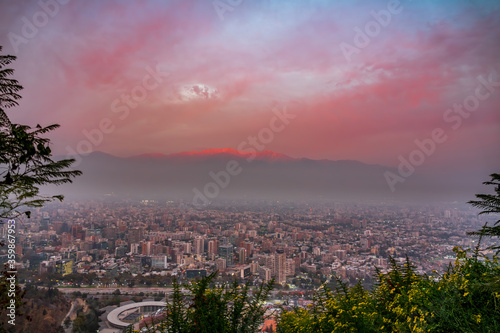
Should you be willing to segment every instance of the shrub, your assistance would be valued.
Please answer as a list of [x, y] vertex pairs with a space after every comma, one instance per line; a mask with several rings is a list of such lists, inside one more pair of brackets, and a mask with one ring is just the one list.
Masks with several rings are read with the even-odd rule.
[[500, 290], [498, 280], [500, 273], [500, 266], [496, 258], [479, 260], [477, 255], [471, 256], [469, 252], [456, 248], [457, 259], [454, 265], [450, 265], [446, 273], [438, 277], [416, 274], [409, 260], [400, 266], [391, 258], [391, 270], [384, 274], [378, 272], [378, 282], [372, 291], [367, 291], [359, 284], [351, 288], [339, 281], [339, 286], [334, 293], [324, 288], [318, 292], [312, 305], [305, 309], [299, 308], [282, 313], [278, 322], [278, 332], [284, 333], [293, 332], [500, 332]]
[[[214, 289], [208, 288], [216, 277], [217, 272], [183, 287], [188, 289], [188, 295], [183, 294], [181, 285], [174, 281], [173, 294], [168, 300], [164, 317], [156, 323], [152, 321], [146, 325], [150, 332], [189, 333], [217, 332], [245, 333], [256, 332], [265, 318], [265, 308], [263, 304], [270, 292], [274, 281], [260, 285], [259, 289], [252, 295], [249, 282], [241, 287], [235, 280], [230, 287]], [[132, 331], [131, 326], [128, 331]]]

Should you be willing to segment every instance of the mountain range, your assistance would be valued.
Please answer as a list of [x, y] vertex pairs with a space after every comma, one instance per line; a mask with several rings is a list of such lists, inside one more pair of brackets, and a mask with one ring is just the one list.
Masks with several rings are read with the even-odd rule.
[[429, 201], [440, 200], [444, 201], [471, 200], [488, 174], [484, 173], [475, 178], [465, 177], [451, 173], [419, 173], [417, 168], [416, 172], [395, 185], [393, 192], [386, 179], [387, 171], [398, 176], [398, 170], [387, 166], [366, 164], [358, 161], [346, 160], [315, 160], [304, 158], [294, 158], [270, 151], [239, 151], [227, 148], [169, 154], [146, 154], [130, 157], [118, 157], [100, 152], [96, 152], [76, 157], [79, 164], [76, 168], [84, 172], [73, 182], [55, 190], [70, 197], [81, 198], [94, 198], [110, 195], [117, 197], [126, 197], [160, 199], [183, 199], [200, 204], [205, 204], [217, 199], [238, 198], [244, 199], [311, 200], [340, 200], [344, 201], [363, 200], [392, 201], [390, 200]]

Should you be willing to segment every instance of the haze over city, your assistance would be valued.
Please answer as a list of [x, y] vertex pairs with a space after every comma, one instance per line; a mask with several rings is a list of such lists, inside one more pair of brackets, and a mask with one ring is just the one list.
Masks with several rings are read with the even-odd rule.
[[491, 332], [499, 330], [500, 178], [500, 4], [499, 0], [108, 0], [0, 0], [0, 267], [0, 331], [53, 333], [94, 332], [245, 332], [250, 333], [371, 332]]

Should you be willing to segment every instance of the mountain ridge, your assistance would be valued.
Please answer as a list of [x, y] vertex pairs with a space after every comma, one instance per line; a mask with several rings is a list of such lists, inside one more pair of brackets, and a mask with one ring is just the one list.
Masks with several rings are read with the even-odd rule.
[[296, 200], [322, 198], [320, 199], [351, 201], [364, 200], [391, 200], [410, 201], [421, 198], [432, 202], [435, 198], [448, 198], [452, 201], [465, 198], [470, 199], [469, 194], [476, 193], [479, 182], [475, 180], [472, 184], [468, 179], [451, 174], [434, 173], [427, 176], [419, 170], [396, 185], [394, 192], [387, 182], [386, 175], [388, 171], [397, 175], [397, 168], [367, 164], [359, 161], [347, 160], [315, 160], [307, 158], [295, 158], [269, 151], [256, 153], [254, 159], [250, 159], [252, 152], [242, 152], [232, 149], [212, 149], [192, 152], [184, 152], [173, 154], [145, 154], [128, 157], [119, 157], [98, 151], [85, 155], [75, 156], [79, 163], [75, 167], [83, 172], [83, 176], [76, 178], [73, 184], [63, 185], [64, 190], [63, 194], [75, 197], [95, 198], [110, 193], [124, 197], [163, 198], [173, 199], [180, 198], [191, 200], [195, 194], [203, 193], [210, 200], [230, 198], [287, 199]]
[[301, 161], [305, 162], [336, 163], [347, 163], [358, 164], [388, 168], [393, 168], [385, 165], [368, 163], [356, 160], [344, 159], [335, 160], [322, 158], [323, 159], [315, 159], [307, 157], [301, 157], [297, 158], [289, 156], [288, 155], [268, 150], [260, 151], [241, 151], [231, 148], [212, 148], [198, 151], [184, 151], [176, 153], [167, 154], [161, 153], [146, 153], [123, 157], [100, 151], [94, 151], [90, 153], [78, 155], [81, 157], [92, 156], [99, 156], [103, 157], [107, 156], [119, 159], [156, 159], [185, 158], [206, 159], [231, 156], [237, 158], [246, 159], [250, 162], [255, 160], [259, 160], [263, 161], [267, 160], [274, 161], [293, 161], [297, 162]]

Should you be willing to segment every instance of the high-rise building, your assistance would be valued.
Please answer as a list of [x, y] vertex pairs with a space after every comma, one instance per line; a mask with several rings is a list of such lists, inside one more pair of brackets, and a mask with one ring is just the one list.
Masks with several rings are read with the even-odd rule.
[[286, 282], [286, 256], [283, 250], [277, 250], [274, 256], [275, 257], [274, 264], [276, 282], [281, 284]]
[[133, 228], [135, 229], [130, 229], [127, 234], [127, 238], [130, 244], [131, 243], [140, 243], [143, 239], [143, 230], [139, 228]]
[[249, 241], [244, 241], [242, 245], [246, 250], [247, 252], [247, 256], [250, 257], [253, 255], [253, 243]]
[[273, 255], [269, 255], [265, 257], [265, 261], [264, 266], [270, 269], [273, 275], [274, 275], [275, 268], [275, 257]]
[[195, 237], [193, 244], [194, 249], [194, 254], [200, 254], [204, 253], [204, 238], [202, 237], [197, 237], [196, 239]]
[[192, 249], [191, 248], [191, 243], [190, 243], [184, 242], [186, 243], [182, 243], [182, 246], [184, 253], [189, 254], [190, 254]]
[[233, 246], [230, 244], [225, 244], [227, 245], [223, 245], [219, 246], [219, 256], [224, 259], [226, 259], [226, 265], [229, 266], [233, 265]]
[[294, 276], [295, 274], [295, 260], [293, 259], [286, 259], [286, 276]]
[[211, 255], [216, 255], [218, 254], [218, 250], [219, 242], [217, 239], [213, 239], [208, 242], [208, 254]]
[[371, 245], [371, 241], [370, 239], [366, 237], [362, 237], [360, 240], [360, 243], [362, 250], [367, 250], [369, 249]]
[[239, 251], [239, 264], [245, 264], [247, 259], [247, 250], [244, 248], [240, 248]]
[[141, 242], [141, 253], [144, 255], [151, 255], [151, 247], [152, 243], [149, 241], [145, 241]]
[[301, 258], [299, 257], [295, 257], [292, 259], [294, 262], [295, 269], [299, 269], [297, 268], [300, 267], [301, 262]]

